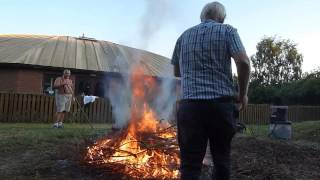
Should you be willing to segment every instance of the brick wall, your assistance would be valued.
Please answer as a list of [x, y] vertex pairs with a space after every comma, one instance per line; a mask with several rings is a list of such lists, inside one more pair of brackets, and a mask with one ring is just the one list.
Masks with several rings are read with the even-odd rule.
[[[58, 76], [62, 75], [62, 70], [52, 70], [41, 68], [31, 68], [33, 69], [14, 67], [0, 67], [0, 92], [9, 92], [24, 93], [39, 94], [43, 94], [43, 85], [44, 77], [50, 75]], [[81, 93], [79, 90], [79, 83], [83, 80], [90, 82], [91, 86], [91, 93], [94, 93], [97, 82], [104, 79], [103, 76], [94, 77], [90, 76], [86, 73], [75, 73], [71, 72], [71, 80], [76, 84], [76, 89], [75, 93], [77, 94]]]
[[20, 69], [19, 71], [18, 69], [16, 84], [16, 92], [29, 93], [42, 94], [42, 87], [43, 75], [42, 71], [38, 70], [31, 69], [29, 70]]
[[42, 94], [42, 88], [43, 74], [41, 70], [32, 69], [28, 70], [28, 69], [7, 68], [6, 68], [0, 68], [0, 92], [10, 92], [27, 93], [38, 94]]
[[18, 71], [14, 69], [2, 69], [1, 67], [0, 72], [0, 91], [7, 92], [12, 92], [16, 90], [16, 85], [17, 73]]

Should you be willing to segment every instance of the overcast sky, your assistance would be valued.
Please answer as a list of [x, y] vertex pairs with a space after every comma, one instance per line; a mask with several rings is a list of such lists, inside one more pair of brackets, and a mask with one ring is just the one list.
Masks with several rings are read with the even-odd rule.
[[[49, 1], [37, 0], [0, 0], [0, 11], [1, 23], [0, 34], [32, 34], [55, 35], [73, 36], [77, 37], [83, 34], [89, 37], [113, 42], [141, 49], [145, 49], [170, 58], [177, 38], [185, 30], [190, 27], [199, 23], [199, 15], [203, 6], [210, 1], [202, 0], [124, 0], [117, 1], [113, 0], [53, 0]], [[302, 68], [304, 72], [320, 67], [320, 58], [316, 55], [319, 50], [320, 34], [320, 0], [264, 0], [220, 0], [225, 5], [227, 12], [227, 18], [225, 22], [237, 28], [240, 35], [249, 55], [255, 54], [255, 45], [265, 36], [272, 36], [276, 35], [281, 38], [290, 39], [297, 43], [299, 52], [303, 54], [304, 58], [304, 62]]]

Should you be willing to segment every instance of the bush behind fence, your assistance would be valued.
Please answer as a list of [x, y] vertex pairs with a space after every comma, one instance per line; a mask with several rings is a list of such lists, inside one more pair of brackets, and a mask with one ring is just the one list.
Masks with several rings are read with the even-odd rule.
[[[43, 123], [53, 122], [55, 117], [55, 99], [51, 96], [31, 94], [9, 93], [0, 93], [0, 122], [45, 122]], [[81, 108], [76, 102], [72, 103], [71, 110], [66, 119], [67, 122], [87, 123], [86, 116], [87, 116], [91, 122], [98, 123], [108, 123], [113, 122], [112, 109], [109, 101], [103, 98], [99, 98], [94, 102], [83, 108], [84, 112], [79, 108]], [[249, 124], [268, 124], [271, 112], [270, 105], [264, 104], [249, 104], [240, 114], [239, 121]], [[320, 120], [320, 106], [289, 106], [288, 113], [288, 119], [293, 122], [313, 120]], [[78, 97], [78, 101], [80, 102], [83, 100]]]

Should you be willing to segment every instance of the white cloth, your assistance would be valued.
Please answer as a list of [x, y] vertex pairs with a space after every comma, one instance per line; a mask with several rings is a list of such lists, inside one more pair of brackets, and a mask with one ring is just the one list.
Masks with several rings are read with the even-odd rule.
[[86, 104], [94, 102], [98, 97], [96, 96], [84, 96], [83, 101], [84, 104]]

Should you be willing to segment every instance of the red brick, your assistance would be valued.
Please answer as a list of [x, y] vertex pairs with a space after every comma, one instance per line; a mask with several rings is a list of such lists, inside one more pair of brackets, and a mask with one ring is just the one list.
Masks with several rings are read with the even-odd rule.
[[0, 69], [0, 91], [5, 92], [14, 92], [16, 89], [16, 83], [17, 75], [18, 71], [14, 69]]
[[31, 70], [20, 69], [18, 72], [17, 76], [16, 85], [16, 92], [29, 93], [43, 94], [42, 93], [42, 88], [43, 74], [41, 71], [37, 70], [29, 69]]

